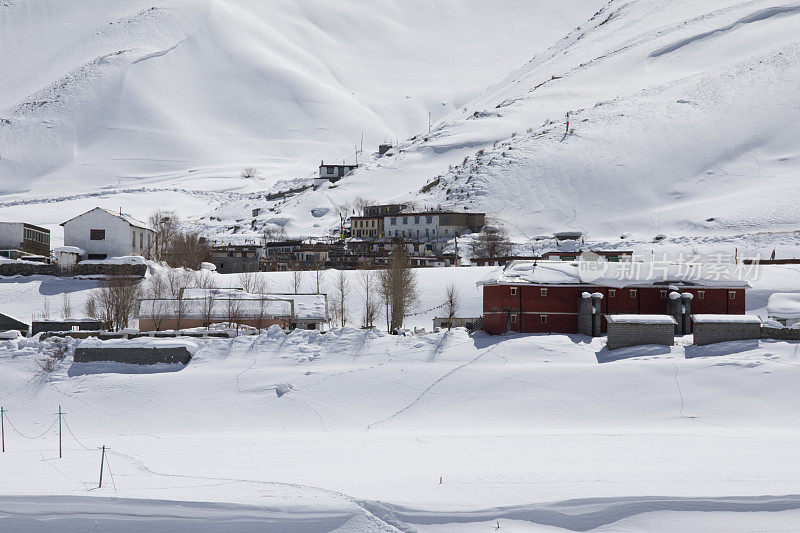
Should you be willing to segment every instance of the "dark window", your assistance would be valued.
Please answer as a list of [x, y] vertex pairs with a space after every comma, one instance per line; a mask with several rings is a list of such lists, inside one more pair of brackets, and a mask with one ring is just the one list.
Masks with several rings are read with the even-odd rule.
[[637, 290], [633, 289], [635, 290], [630, 290], [630, 296], [633, 300], [634, 299], [638, 297], [638, 290]]
[[90, 229], [90, 240], [104, 240], [105, 238], [105, 230], [101, 229]]
[[616, 291], [615, 289], [609, 289], [609, 297], [615, 297]]
[[443, 224], [449, 224], [449, 216], [443, 216]]
[[510, 290], [510, 294], [512, 295], [516, 295], [517, 291], [518, 290], [514, 287], [511, 287]]
[[660, 292], [660, 296], [663, 300], [664, 299], [667, 297], [667, 291], [665, 290], [661, 290]]
[[432, 216], [426, 216], [426, 224], [431, 224], [432, 222]]
[[511, 321], [512, 323], [516, 323], [517, 321], [517, 315], [512, 315], [511, 317]]
[[729, 294], [729, 299], [735, 299], [736, 293], [735, 291], [729, 291], [728, 296]]
[[107, 259], [107, 254], [88, 254], [88, 259], [93, 260]]
[[547, 293], [548, 289], [546, 288], [541, 288], [540, 291], [541, 296], [547, 296]]
[[403, 224], [407, 224], [408, 222], [408, 217], [403, 217]]
[[547, 315], [541, 315], [540, 318], [541, 323], [547, 323]]
[[701, 299], [701, 300], [705, 298], [705, 291], [698, 291], [698, 298]]
[[392, 225], [396, 225], [397, 221], [396, 217], [392, 217], [390, 220], [390, 224]]
[[414, 218], [414, 222], [415, 224], [419, 224], [420, 222], [420, 216], [415, 216]]

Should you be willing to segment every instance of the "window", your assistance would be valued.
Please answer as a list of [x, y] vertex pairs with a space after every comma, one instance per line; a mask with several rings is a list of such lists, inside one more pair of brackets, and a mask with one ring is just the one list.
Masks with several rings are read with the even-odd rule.
[[517, 321], [517, 315], [515, 314], [513, 315], [511, 315], [511, 321], [512, 323], [516, 323]]
[[105, 238], [105, 230], [101, 229], [90, 229], [90, 240], [104, 240]]
[[609, 289], [609, 297], [615, 297], [616, 293], [616, 289]]
[[425, 230], [425, 234], [427, 238], [430, 234], [430, 231], [427, 227]]
[[541, 315], [540, 317], [540, 321], [542, 324], [547, 323], [547, 315]]
[[403, 217], [403, 225], [408, 224], [408, 217]]
[[397, 219], [396, 217], [392, 217], [390, 220], [390, 224], [392, 225], [396, 225], [397, 221]]
[[698, 299], [703, 300], [705, 297], [705, 291], [698, 291]]
[[667, 291], [665, 290], [661, 290], [660, 292], [660, 296], [663, 300], [664, 299], [667, 297]]
[[546, 288], [541, 288], [540, 291], [540, 295], [543, 297], [547, 296], [548, 289]]
[[630, 296], [632, 299], [636, 299], [638, 296], [638, 290], [634, 289], [632, 290], [630, 290]]
[[431, 224], [432, 222], [432, 216], [426, 216], [426, 224]]
[[513, 296], [517, 294], [517, 288], [515, 287], [511, 287], [510, 290], [510, 294]]
[[88, 259], [93, 260], [105, 259], [107, 258], [107, 254], [88, 254]]
[[414, 222], [415, 224], [419, 224], [420, 222], [420, 216], [414, 216]]
[[736, 292], [734, 291], [729, 291], [728, 294], [729, 299], [733, 300], [734, 298], [735, 300]]
[[445, 234], [446, 236], [449, 232], [449, 230], [447, 229], [443, 230], [445, 231]]

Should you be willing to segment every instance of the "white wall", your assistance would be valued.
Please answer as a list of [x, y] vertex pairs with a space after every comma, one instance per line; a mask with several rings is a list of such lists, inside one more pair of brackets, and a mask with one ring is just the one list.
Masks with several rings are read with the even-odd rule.
[[24, 235], [23, 223], [0, 222], [0, 249], [18, 249], [23, 241]]
[[[107, 212], [99, 209], [94, 209], [67, 222], [64, 226], [64, 245], [69, 246], [76, 246], [84, 249], [89, 254], [106, 254], [108, 258], [128, 255], [132, 255], [130, 223]], [[90, 229], [105, 229], [105, 240], [90, 240]]]
[[[399, 236], [402, 237], [405, 230], [407, 237], [418, 238], [422, 241], [438, 238], [445, 237], [444, 232], [439, 225], [439, 215], [419, 215], [419, 223], [415, 223], [415, 215], [402, 215], [384, 217], [384, 227], [386, 237], [395, 236], [395, 230], [399, 231]], [[431, 224], [426, 224], [427, 216], [431, 216]], [[392, 217], [397, 219], [396, 225], [391, 224]], [[404, 216], [407, 220], [407, 223], [403, 223]], [[426, 235], [426, 229], [430, 231], [429, 235]], [[451, 237], [454, 235], [447, 235]]]

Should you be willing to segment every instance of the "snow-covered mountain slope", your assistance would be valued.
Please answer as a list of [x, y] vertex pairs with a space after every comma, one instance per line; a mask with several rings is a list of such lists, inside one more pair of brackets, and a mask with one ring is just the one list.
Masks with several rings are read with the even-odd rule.
[[[601, 0], [585, 0], [567, 5], [556, 0], [539, 1], [534, 9], [524, 0], [481, 1], [371, 0], [332, 2], [321, 0], [127, 0], [67, 2], [16, 0], [0, 3], [0, 193], [45, 196], [95, 190], [102, 187], [175, 186], [191, 189], [264, 188], [276, 177], [307, 176], [322, 159], [351, 158], [363, 132], [365, 147], [373, 151], [380, 142], [406, 137], [427, 124], [429, 111], [435, 120], [460, 106], [485, 87], [551, 43], [601, 5]], [[245, 165], [259, 168], [266, 180], [241, 182], [239, 174]]]
[[[507, 224], [522, 238], [556, 230], [580, 229], [597, 238], [616, 238], [624, 232], [645, 242], [658, 233], [692, 236], [727, 235], [795, 230], [799, 217], [792, 206], [800, 192], [797, 178], [800, 173], [800, 105], [796, 99], [800, 69], [800, 4], [758, 0], [743, 2], [716, 0], [711, 2], [612, 0], [599, 12], [509, 76], [436, 125], [434, 131], [401, 144], [402, 154], [376, 161], [330, 190], [300, 198], [287, 210], [300, 219], [310, 207], [330, 201], [340, 205], [356, 195], [401, 199], [484, 210]], [[565, 135], [565, 113], [571, 112], [569, 135]]]

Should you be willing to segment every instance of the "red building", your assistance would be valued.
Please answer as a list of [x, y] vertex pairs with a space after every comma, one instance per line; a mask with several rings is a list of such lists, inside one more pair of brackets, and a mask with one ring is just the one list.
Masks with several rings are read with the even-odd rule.
[[[682, 302], [688, 300], [693, 314], [744, 314], [746, 281], [739, 280], [738, 265], [712, 265], [704, 275], [702, 265], [630, 263], [597, 263], [596, 267], [578, 262], [515, 261], [507, 266], [496, 278], [483, 283], [483, 330], [491, 334], [500, 334], [510, 331], [530, 333], [579, 333], [579, 302], [585, 293], [603, 296], [594, 299], [598, 307], [595, 312], [601, 314], [668, 314], [671, 292], [683, 295]], [[602, 332], [606, 330], [605, 318], [601, 320]]]

